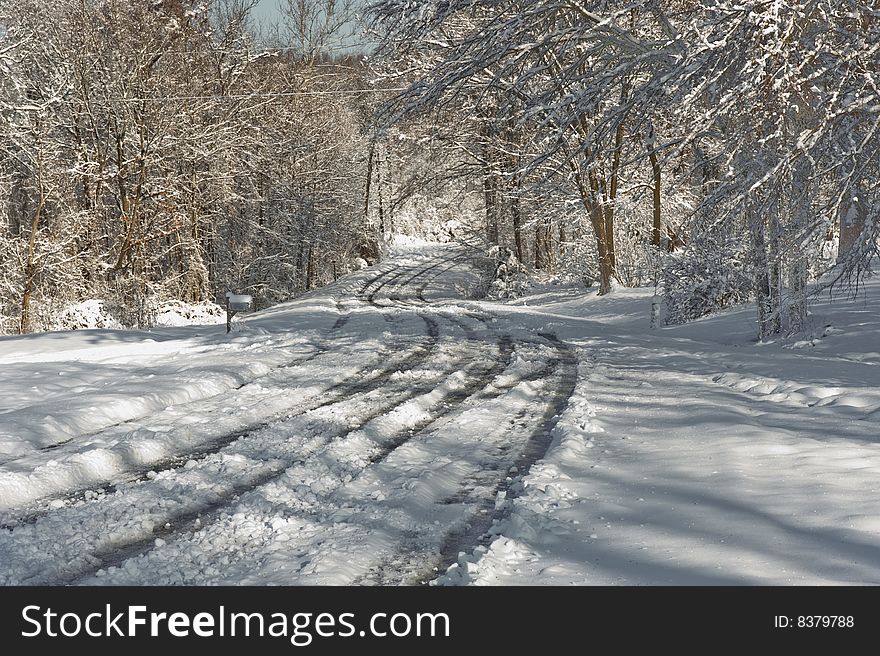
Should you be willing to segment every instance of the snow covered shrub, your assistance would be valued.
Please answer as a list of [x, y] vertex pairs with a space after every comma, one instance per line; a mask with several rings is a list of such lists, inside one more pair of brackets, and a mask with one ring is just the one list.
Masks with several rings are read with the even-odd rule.
[[587, 288], [593, 287], [599, 279], [599, 265], [594, 240], [589, 237], [589, 229], [588, 220], [581, 211], [572, 211], [568, 214], [560, 214], [557, 218], [557, 222], [562, 228], [559, 241], [558, 266], [561, 280], [573, 281], [582, 284]]
[[662, 271], [661, 283], [664, 295], [665, 323], [671, 325], [683, 324], [699, 318], [719, 309], [752, 300], [754, 283], [746, 240], [734, 238], [718, 241], [704, 237], [694, 241], [684, 250], [668, 256]]
[[155, 313], [157, 326], [178, 326], [219, 324], [226, 322], [226, 311], [224, 307], [211, 302], [189, 303], [177, 300], [171, 300], [160, 304], [156, 309]]
[[488, 295], [493, 298], [506, 299], [515, 298], [524, 294], [528, 288], [528, 282], [525, 267], [518, 261], [511, 248], [494, 246], [489, 250], [489, 256], [495, 263], [494, 271], [490, 285]]
[[599, 267], [594, 245], [585, 239], [567, 241], [560, 246], [559, 267], [561, 274], [561, 279], [576, 281], [582, 284], [587, 288], [593, 287], [599, 279]]
[[103, 300], [91, 299], [78, 303], [67, 305], [55, 314], [51, 327], [54, 330], [103, 329], [119, 329], [123, 327], [119, 322], [107, 309]]

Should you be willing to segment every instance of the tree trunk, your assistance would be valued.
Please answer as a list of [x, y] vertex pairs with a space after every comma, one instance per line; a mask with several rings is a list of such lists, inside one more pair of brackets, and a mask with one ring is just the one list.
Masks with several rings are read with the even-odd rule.
[[368, 156], [367, 165], [365, 190], [364, 199], [364, 222], [367, 223], [369, 219], [371, 195], [371, 190], [373, 174], [373, 166], [375, 155], [375, 140], [370, 145]]
[[599, 271], [600, 284], [598, 294], [603, 295], [610, 293], [612, 289], [612, 280], [614, 276], [613, 250], [609, 253], [608, 243], [606, 239], [606, 226], [604, 214], [600, 209], [592, 211], [592, 222], [596, 239]]
[[19, 329], [21, 334], [27, 334], [30, 330], [30, 311], [34, 277], [36, 266], [36, 238], [46, 201], [45, 194], [40, 183], [39, 200], [31, 222], [24, 276], [24, 284], [22, 296], [20, 323]]
[[588, 174], [589, 182], [585, 180], [582, 169], [573, 161], [569, 159], [569, 165], [573, 173], [583, 207], [588, 213], [596, 242], [600, 286], [598, 291], [599, 295], [604, 295], [610, 292], [612, 285], [611, 281], [614, 275], [613, 252], [613, 241], [610, 245], [611, 252], [609, 257], [609, 243], [606, 237], [606, 229], [607, 225], [605, 213], [599, 200], [598, 191], [598, 184], [592, 175]]
[[513, 227], [516, 255], [519, 262], [524, 262], [525, 258], [522, 231], [522, 222], [520, 200], [518, 196], [511, 201], [511, 211]]
[[[646, 142], [648, 153], [653, 175], [653, 217], [652, 244], [659, 250], [661, 246], [662, 214], [661, 216], [661, 170], [655, 147], [655, 137], [653, 125], [650, 125]], [[671, 238], [668, 247], [671, 253], [674, 249]]]
[[307, 263], [307, 267], [305, 279], [306, 280], [305, 289], [307, 291], [311, 290], [314, 285], [314, 248], [309, 244], [308, 250]]
[[769, 228], [770, 238], [768, 246], [769, 267], [768, 265], [770, 304], [772, 313], [770, 319], [770, 328], [773, 334], [779, 334], [782, 330], [781, 312], [782, 298], [781, 243], [781, 218], [778, 213], [782, 210], [778, 205], [774, 204], [769, 222]]
[[378, 208], [379, 224], [380, 235], [384, 238], [387, 228], [385, 220], [385, 205], [383, 192], [382, 159], [377, 155], [376, 168], [376, 181]]
[[607, 207], [608, 203], [601, 193], [599, 181], [594, 174], [590, 173], [590, 184], [591, 192], [588, 204], [595, 236], [597, 241], [597, 250], [600, 278], [600, 284], [599, 295], [604, 295], [611, 292], [612, 286], [612, 280], [615, 274], [616, 264], [614, 236], [614, 216], [612, 208]]
[[499, 212], [498, 201], [498, 192], [497, 177], [491, 173], [487, 173], [484, 179], [484, 193], [485, 209], [486, 231], [486, 237], [489, 243], [495, 245], [499, 245], [499, 231], [498, 216]]
[[[620, 121], [615, 132], [615, 145], [608, 194], [604, 204], [605, 208], [605, 234], [608, 257], [612, 268], [616, 268], [616, 251], [614, 241], [614, 218], [616, 207], [616, 199], [618, 191], [618, 185], [624, 136], [624, 118]], [[627, 95], [627, 85], [623, 85], [622, 100]]]
[[549, 273], [553, 271], [552, 242], [552, 225], [548, 219], [539, 223], [536, 228], [535, 239], [535, 268]]
[[[787, 209], [786, 221], [799, 231], [807, 228], [813, 218], [812, 200], [815, 192], [807, 164], [802, 161], [795, 165], [787, 182], [787, 192], [784, 202]], [[788, 284], [790, 289], [791, 299], [788, 309], [789, 329], [793, 331], [803, 330], [807, 320], [807, 283], [809, 268], [806, 254], [799, 251], [792, 253], [788, 274]]]
[[850, 188], [841, 206], [840, 213], [838, 263], [845, 263], [854, 252], [858, 252], [860, 238], [865, 228], [867, 217], [867, 205], [860, 190]]
[[771, 275], [767, 249], [766, 228], [762, 219], [752, 209], [749, 224], [751, 233], [755, 275], [755, 289], [759, 332], [758, 337], [762, 340], [778, 332], [774, 328], [776, 324], [773, 317], [778, 315], [778, 308], [774, 308], [774, 300], [779, 300], [771, 293]]
[[484, 111], [483, 146], [483, 157], [484, 175], [483, 184], [486, 231], [486, 238], [490, 245], [500, 245], [501, 187], [498, 172], [499, 167], [494, 146], [498, 137], [493, 125], [494, 121], [497, 120], [497, 108], [493, 107]]
[[365, 190], [364, 197], [364, 213], [363, 232], [360, 243], [358, 245], [358, 256], [368, 263], [374, 263], [379, 259], [380, 251], [375, 235], [371, 228], [370, 217], [370, 209], [373, 191], [373, 184], [376, 143], [374, 140], [371, 144], [368, 155]]
[[800, 330], [804, 327], [807, 315], [806, 285], [808, 272], [807, 261], [803, 256], [795, 255], [794, 261], [790, 267], [789, 272], [789, 284], [791, 295], [791, 302], [788, 310], [790, 330]]
[[564, 260], [566, 256], [567, 252], [567, 247], [568, 239], [566, 229], [564, 223], [560, 221], [558, 224], [558, 231], [559, 247], [558, 251], [560, 260]]

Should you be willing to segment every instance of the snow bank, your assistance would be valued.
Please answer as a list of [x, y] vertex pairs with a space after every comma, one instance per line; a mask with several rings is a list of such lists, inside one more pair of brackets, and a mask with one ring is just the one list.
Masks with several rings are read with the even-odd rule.
[[[226, 322], [225, 308], [212, 302], [188, 303], [176, 299], [160, 303], [155, 310], [155, 325], [161, 327], [175, 327], [195, 325], [213, 325]], [[90, 299], [83, 302], [67, 305], [56, 313], [51, 327], [52, 331], [92, 329], [120, 329], [124, 327], [107, 307], [105, 301], [98, 299]]]
[[52, 330], [59, 330], [96, 329], [100, 328], [109, 329], [119, 329], [123, 326], [106, 310], [104, 300], [93, 299], [66, 306], [56, 313], [53, 323]]
[[180, 301], [169, 301], [162, 304], [156, 311], [156, 326], [163, 326], [214, 325], [226, 322], [226, 308], [214, 303], [208, 302], [193, 304]]

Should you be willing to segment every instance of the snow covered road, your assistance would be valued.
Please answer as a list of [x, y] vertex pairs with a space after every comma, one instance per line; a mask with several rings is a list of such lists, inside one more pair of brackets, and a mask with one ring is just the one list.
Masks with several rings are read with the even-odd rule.
[[515, 302], [484, 301], [477, 256], [459, 247], [411, 243], [382, 263], [286, 304], [245, 317], [228, 336], [220, 326], [157, 329], [150, 332], [97, 330], [0, 339], [0, 584], [598, 584], [607, 585], [880, 584], [880, 280], [868, 281], [864, 298], [815, 300], [809, 333], [758, 344], [754, 338], [753, 308], [744, 306], [683, 326], [650, 328], [651, 289], [619, 290], [602, 298], [575, 285], [550, 281]]
[[[24, 439], [9, 430], [0, 479], [3, 531], [0, 535], [0, 580], [7, 584], [220, 584], [224, 583], [283, 584], [408, 583], [432, 577], [486, 530], [511, 477], [545, 452], [555, 423], [575, 385], [576, 361], [570, 349], [552, 335], [521, 331], [517, 336], [494, 328], [495, 318], [458, 297], [482, 284], [464, 252], [447, 249], [398, 257], [375, 269], [346, 279], [333, 288], [251, 318], [230, 342], [214, 336], [161, 341], [163, 348], [132, 368], [141, 353], [131, 342], [85, 351], [74, 401], [52, 411], [52, 397], [9, 409], [18, 417], [2, 426], [29, 425]], [[45, 353], [17, 353], [18, 366], [29, 370], [51, 367]], [[107, 390], [131, 376], [133, 388], [106, 399]], [[43, 414], [67, 419], [55, 426], [32, 421]], [[116, 411], [90, 414], [103, 403]]]

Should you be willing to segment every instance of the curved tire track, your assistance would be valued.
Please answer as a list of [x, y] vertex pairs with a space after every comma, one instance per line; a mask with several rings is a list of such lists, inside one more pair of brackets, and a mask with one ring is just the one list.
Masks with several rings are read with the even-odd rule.
[[[464, 383], [444, 391], [425, 416], [395, 434], [383, 436], [360, 469], [339, 486], [354, 480], [413, 439], [430, 439], [430, 429], [467, 406], [499, 398], [523, 382], [532, 382], [557, 377], [538, 424], [534, 426], [516, 462], [522, 473], [544, 454], [552, 439], [552, 432], [574, 386], [576, 359], [571, 351], [553, 335], [540, 334], [542, 344], [551, 345], [557, 354], [529, 373], [506, 374], [516, 350], [530, 348], [530, 340], [515, 340], [490, 326], [491, 317], [467, 310], [458, 315], [450, 310], [432, 311], [424, 293], [428, 285], [457, 264], [441, 257], [422, 262], [414, 273], [409, 266], [385, 271], [361, 284], [358, 295], [361, 303], [379, 310], [392, 325], [400, 309], [408, 309], [425, 323], [425, 331], [408, 351], [364, 380], [344, 380], [328, 388], [332, 395], [282, 420], [281, 424], [343, 402], [362, 399], [384, 390], [387, 397], [361, 414], [341, 432], [308, 435], [303, 444], [304, 451], [295, 456], [263, 462], [262, 469], [236, 481], [211, 498], [169, 514], [149, 535], [136, 537], [93, 550], [77, 561], [80, 565], [48, 582], [55, 584], [92, 583], [89, 579], [100, 570], [120, 565], [153, 549], [157, 539], [186, 540], [191, 532], [203, 529], [218, 520], [239, 498], [280, 480], [291, 469], [321, 456], [380, 417], [411, 401], [434, 392], [457, 372], [464, 374]], [[424, 580], [431, 565], [441, 566], [456, 559], [459, 551], [475, 548], [497, 515], [494, 511], [494, 492], [491, 497], [466, 500], [473, 506], [474, 521], [448, 534], [438, 556], [436, 548], [428, 552], [405, 548], [359, 580], [404, 583]], [[434, 370], [427, 379], [400, 389], [392, 379], [399, 370], [413, 370], [428, 363], [441, 346], [443, 325], [463, 330], [465, 349], [446, 364]], [[268, 422], [230, 434], [198, 451], [177, 457], [162, 474], [172, 474], [189, 460], [204, 459], [243, 442], [268, 426]], [[495, 475], [493, 492], [507, 490], [506, 470], [486, 472], [488, 479]], [[25, 583], [46, 583], [47, 579], [36, 576]], [[124, 481], [130, 483], [147, 479], [146, 472], [137, 472], [139, 479]], [[344, 326], [352, 310], [338, 321], [336, 328]], [[331, 500], [336, 490], [327, 490], [327, 499]], [[482, 324], [479, 333], [470, 322]], [[106, 495], [100, 501], [112, 499], [117, 495]]]
[[[205, 513], [215, 512], [233, 502], [239, 495], [271, 482], [283, 474], [294, 462], [281, 462], [254, 478], [240, 482], [210, 504], [199, 504], [187, 512], [166, 517], [167, 530], [160, 529], [152, 533], [148, 539], [136, 540], [124, 545], [115, 544], [110, 551], [96, 550], [91, 555], [92, 566], [54, 582], [65, 584], [73, 583], [102, 567], [117, 563], [149, 550], [157, 537], [181, 533], [190, 525], [202, 520]], [[496, 345], [499, 355], [488, 367], [466, 367], [465, 371], [473, 369], [469, 374], [472, 379], [466, 386], [443, 396], [440, 412], [435, 412], [424, 424], [432, 423], [439, 416], [449, 412], [473, 393], [489, 384], [508, 365], [513, 348], [505, 339], [499, 339]], [[323, 408], [355, 395], [368, 393], [383, 387], [392, 372], [400, 369], [401, 364], [414, 366], [426, 360], [437, 343], [437, 321], [421, 314], [428, 327], [428, 348], [416, 351], [367, 381], [339, 385], [339, 398], [322, 402], [309, 411]], [[431, 392], [439, 381], [428, 381], [397, 395], [393, 404], [385, 404], [360, 420], [356, 426], [328, 441], [343, 439], [377, 417], [382, 415], [416, 397]], [[399, 436], [383, 446], [373, 457], [370, 464], [381, 460], [420, 429], [421, 423], [410, 428], [405, 436]], [[468, 337], [468, 342], [484, 347], [484, 342], [473, 335], [465, 324], [453, 320], [461, 325]], [[247, 436], [247, 430], [233, 435], [221, 448], [211, 449], [213, 453]], [[421, 269], [406, 282], [413, 281], [438, 265]], [[183, 456], [173, 466], [179, 467], [192, 457]], [[368, 298], [372, 304], [379, 305], [375, 298], [377, 289]], [[451, 373], [442, 371], [440, 381]], [[33, 522], [39, 520], [40, 516], [28, 518]], [[387, 285], [391, 281], [385, 280], [381, 286]], [[211, 454], [206, 450], [202, 458]]]
[[[314, 396], [316, 402], [308, 403], [293, 410], [285, 410], [264, 421], [248, 425], [218, 438], [207, 440], [200, 446], [139, 467], [131, 468], [112, 479], [94, 480], [81, 488], [67, 490], [60, 494], [44, 496], [37, 500], [41, 506], [35, 510], [24, 508], [24, 512], [12, 510], [1, 514], [0, 529], [11, 530], [22, 525], [31, 524], [53, 511], [49, 504], [60, 501], [67, 505], [85, 500], [85, 495], [97, 487], [104, 493], [114, 493], [118, 485], [145, 480], [148, 474], [178, 469], [191, 460], [202, 460], [275, 423], [291, 419], [338, 403], [355, 395], [367, 393], [384, 385], [397, 372], [414, 368], [425, 361], [436, 350], [440, 328], [432, 318], [419, 315], [426, 325], [427, 339], [416, 344], [408, 354], [385, 363], [378, 371], [371, 364], [363, 368], [348, 379], [332, 385]], [[406, 271], [397, 272], [390, 280], [381, 280], [396, 270], [390, 269], [366, 281], [359, 290], [358, 297], [380, 310], [383, 306], [375, 301], [376, 292], [393, 280], [405, 275]], [[279, 370], [296, 368], [331, 351], [333, 346], [331, 340], [325, 340], [315, 353], [292, 364], [279, 365], [270, 372], [226, 392], [238, 391], [249, 385], [262, 381]], [[135, 428], [138, 420], [130, 420], [106, 427], [105, 431], [131, 424]], [[214, 399], [216, 395], [181, 405], [185, 407]], [[378, 281], [383, 281], [377, 289], [368, 294], [367, 290]], [[346, 319], [345, 323], [334, 325], [346, 325], [350, 313], [339, 319]], [[58, 449], [64, 443], [59, 443], [52, 448]]]

